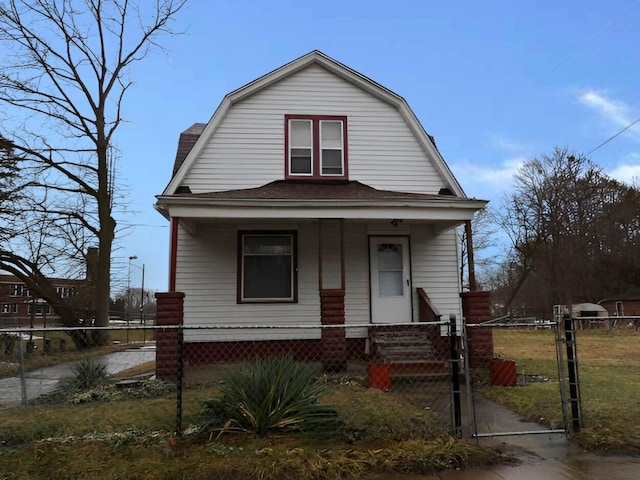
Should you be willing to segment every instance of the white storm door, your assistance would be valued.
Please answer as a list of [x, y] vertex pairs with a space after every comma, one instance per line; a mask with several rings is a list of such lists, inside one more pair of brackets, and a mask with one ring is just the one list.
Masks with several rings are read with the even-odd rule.
[[412, 321], [412, 306], [409, 243], [408, 237], [370, 237], [370, 263], [372, 323], [404, 323]]

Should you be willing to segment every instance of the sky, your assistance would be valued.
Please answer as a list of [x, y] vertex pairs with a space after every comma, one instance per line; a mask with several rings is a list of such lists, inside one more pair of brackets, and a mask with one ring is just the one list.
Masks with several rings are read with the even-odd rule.
[[640, 0], [543, 0], [524, 2], [493, 0], [482, 2], [466, 0], [439, 2], [426, 0], [385, 2], [374, 0], [309, 1], [301, 0], [191, 0], [171, 25], [181, 35], [159, 38], [164, 49], [153, 51], [130, 71], [135, 85], [123, 102], [124, 122], [114, 140], [122, 155], [118, 164], [118, 179], [124, 188], [128, 213], [118, 213], [119, 227], [124, 227], [113, 254], [115, 288], [140, 287], [142, 264], [145, 268], [145, 288], [166, 291], [168, 284], [169, 223], [154, 209], [155, 195], [161, 194], [170, 179], [179, 134], [195, 122], [207, 122], [226, 94], [300, 56], [317, 49], [404, 97], [428, 133], [434, 136], [439, 150], [468, 196], [490, 200], [496, 208], [510, 187], [517, 168], [529, 159], [550, 153], [556, 145], [587, 155], [613, 177], [626, 182], [640, 177], [640, 121], [601, 147], [600, 145], [640, 117]]

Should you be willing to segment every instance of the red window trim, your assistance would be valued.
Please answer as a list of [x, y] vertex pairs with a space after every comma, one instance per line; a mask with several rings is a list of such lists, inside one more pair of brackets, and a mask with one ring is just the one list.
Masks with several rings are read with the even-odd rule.
[[[293, 114], [285, 114], [284, 125], [285, 139], [284, 143], [285, 157], [284, 167], [285, 173], [285, 179], [305, 181], [315, 181], [348, 180], [348, 149], [347, 120], [347, 116], [329, 115], [315, 115]], [[312, 175], [293, 175], [289, 173], [289, 120], [308, 120], [312, 121], [312, 130], [313, 134], [312, 147]], [[320, 163], [321, 159], [319, 129], [320, 131], [320, 121], [333, 120], [342, 121], [343, 133], [343, 175], [322, 175]]]

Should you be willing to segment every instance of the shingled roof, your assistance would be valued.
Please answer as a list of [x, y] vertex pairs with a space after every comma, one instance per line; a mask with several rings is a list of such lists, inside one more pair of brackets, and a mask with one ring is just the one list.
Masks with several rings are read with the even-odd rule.
[[640, 300], [640, 288], [635, 288], [630, 290], [629, 290], [613, 296], [603, 299], [599, 303], [607, 301], [623, 301]]
[[368, 186], [357, 181], [316, 182], [304, 181], [278, 180], [256, 188], [243, 189], [193, 194], [187, 195], [197, 198], [207, 198], [225, 200], [287, 200], [292, 199], [307, 200], [438, 200], [452, 201], [455, 197], [448, 195], [420, 194], [381, 190]]

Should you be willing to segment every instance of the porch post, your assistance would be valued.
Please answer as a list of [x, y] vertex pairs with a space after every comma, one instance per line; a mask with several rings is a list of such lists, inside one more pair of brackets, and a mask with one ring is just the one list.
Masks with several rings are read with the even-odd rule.
[[338, 325], [344, 325], [345, 321], [344, 304], [344, 297], [345, 293], [343, 289], [325, 289], [320, 291], [322, 325], [329, 327], [322, 330], [322, 353], [323, 369], [330, 371], [343, 371], [346, 367], [347, 349], [345, 328], [339, 328]]
[[[344, 230], [343, 220], [340, 218], [338, 228], [323, 229], [324, 220], [318, 220], [318, 253], [319, 289], [321, 313], [322, 334], [321, 347], [321, 355], [324, 369], [328, 371], [341, 371], [345, 369], [347, 356], [346, 330], [337, 326], [345, 324], [345, 263]], [[340, 265], [339, 278], [335, 278], [330, 269], [328, 276], [330, 278], [325, 278], [327, 270], [323, 268], [325, 260], [330, 263], [335, 261], [335, 254], [339, 255]], [[328, 249], [327, 257], [324, 256], [325, 246], [335, 244], [336, 232], [338, 239], [337, 249]], [[334, 288], [325, 288], [325, 282], [329, 285]], [[327, 239], [323, 236], [327, 234]], [[336, 288], [339, 284], [340, 288]]]

